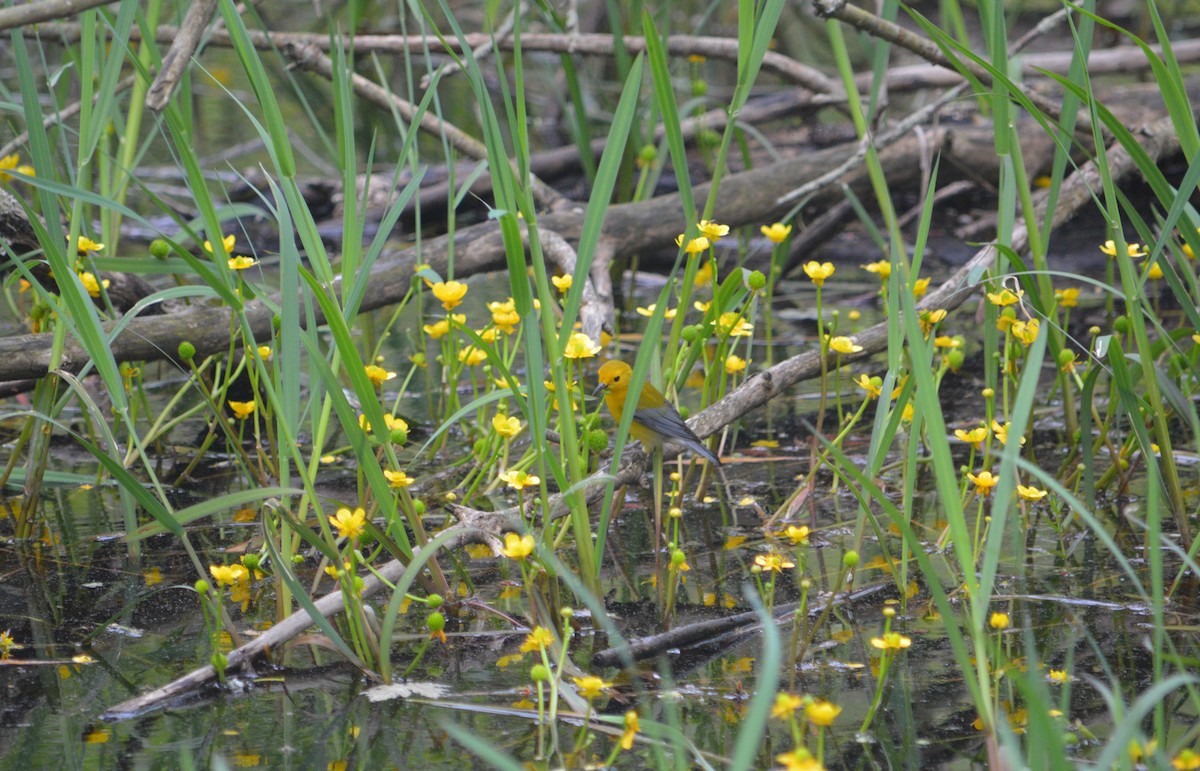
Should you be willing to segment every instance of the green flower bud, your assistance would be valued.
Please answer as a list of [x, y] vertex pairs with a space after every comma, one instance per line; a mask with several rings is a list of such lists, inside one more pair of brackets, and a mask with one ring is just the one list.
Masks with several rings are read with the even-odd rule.
[[692, 80], [691, 87], [692, 96], [697, 97], [702, 97], [707, 95], [708, 91], [708, 86], [706, 81], [701, 79]]
[[200, 579], [195, 582], [194, 587], [197, 593], [203, 595], [207, 595], [210, 591], [211, 587], [208, 581], [204, 579]]
[[190, 361], [194, 358], [196, 351], [194, 344], [187, 341], [182, 341], [178, 347], [178, 354], [183, 361]]
[[441, 607], [444, 603], [444, 599], [441, 595], [434, 593], [436, 594], [430, 594], [427, 598], [427, 607], [433, 610]]
[[600, 453], [607, 449], [609, 442], [608, 436], [604, 431], [596, 429], [588, 432], [586, 436], [587, 445], [591, 452]]
[[530, 677], [535, 682], [543, 682], [549, 680], [550, 676], [550, 670], [543, 664], [537, 664], [532, 667], [530, 671]]
[[422, 516], [426, 511], [426, 503], [422, 500], [413, 500], [413, 507], [414, 511], [418, 516]]
[[843, 556], [843, 566], [849, 569], [856, 567], [859, 563], [859, 554], [853, 550], [849, 550]]
[[642, 146], [638, 154], [638, 159], [641, 164], [646, 165], [654, 163], [657, 159], [657, 148], [653, 143], [649, 143]]
[[1130, 322], [1128, 316], [1121, 316], [1114, 320], [1114, 330], [1121, 334], [1128, 334]]

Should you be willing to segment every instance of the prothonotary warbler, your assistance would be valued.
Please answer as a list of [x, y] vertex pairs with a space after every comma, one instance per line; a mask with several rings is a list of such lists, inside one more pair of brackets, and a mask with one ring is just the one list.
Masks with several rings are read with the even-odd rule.
[[[708, 449], [689, 427], [677, 411], [651, 383], [645, 382], [641, 387], [631, 428], [631, 434], [649, 449], [660, 447], [664, 441], [672, 441], [693, 451], [717, 466], [721, 465], [718, 456]], [[604, 392], [606, 406], [616, 420], [620, 422], [633, 370], [627, 363], [617, 360], [611, 360], [602, 365], [598, 373], [599, 385], [594, 393]]]

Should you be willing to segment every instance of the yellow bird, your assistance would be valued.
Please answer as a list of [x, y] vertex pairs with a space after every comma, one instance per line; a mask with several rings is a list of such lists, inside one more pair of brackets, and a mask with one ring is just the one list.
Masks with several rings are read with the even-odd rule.
[[[637, 400], [633, 421], [631, 425], [631, 435], [640, 441], [647, 449], [660, 448], [664, 441], [671, 441], [692, 450], [716, 466], [721, 466], [719, 458], [703, 444], [676, 410], [650, 382], [644, 382]], [[603, 390], [606, 406], [616, 421], [620, 422], [633, 370], [627, 363], [617, 360], [611, 360], [602, 365], [598, 373], [599, 385], [593, 393], [598, 394]]]

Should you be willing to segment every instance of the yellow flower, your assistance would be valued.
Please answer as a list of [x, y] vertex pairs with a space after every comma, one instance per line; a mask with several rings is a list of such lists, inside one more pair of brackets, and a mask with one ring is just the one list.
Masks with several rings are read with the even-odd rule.
[[518, 561], [523, 560], [533, 553], [536, 543], [533, 535], [529, 534], [519, 535], [514, 532], [509, 532], [505, 534], [505, 544], [501, 551], [504, 556]]
[[[533, 629], [519, 648], [522, 653], [545, 650], [554, 643], [554, 635], [550, 630], [540, 626]], [[511, 533], [507, 535], [516, 535]], [[529, 536], [531, 540], [533, 536]]]
[[712, 261], [707, 261], [697, 269], [694, 278], [694, 285], [698, 287], [708, 286], [712, 282], [714, 273]]
[[871, 377], [864, 373], [858, 379], [854, 381], [856, 385], [864, 390], [869, 398], [874, 399], [880, 397], [882, 393], [882, 378], [878, 377]]
[[861, 346], [856, 344], [851, 338], [844, 336], [835, 336], [829, 340], [829, 347], [836, 352], [842, 354], [850, 354], [860, 352], [865, 349]]
[[492, 424], [496, 433], [505, 438], [511, 438], [516, 436], [522, 429], [522, 425], [519, 418], [512, 416], [506, 416], [498, 414], [493, 417]]
[[697, 226], [702, 235], [714, 242], [722, 237], [728, 235], [730, 228], [726, 225], [722, 225], [712, 221], [706, 220], [701, 220]]
[[686, 253], [693, 256], [706, 250], [710, 247], [710, 242], [708, 238], [703, 236], [690, 239], [684, 247], [685, 234], [680, 234], [675, 241], [678, 246], [683, 247]]
[[407, 475], [405, 471], [401, 470], [392, 471], [394, 470], [385, 469], [383, 472], [391, 487], [400, 489], [409, 487], [416, 479]]
[[556, 287], [560, 294], [565, 294], [569, 291], [573, 284], [573, 276], [570, 274], [566, 274], [561, 276], [552, 276], [551, 279], [552, 284]]
[[982, 442], [987, 438], [987, 427], [981, 426], [969, 431], [958, 429], [954, 431], [954, 436], [961, 441], [975, 445], [977, 449], [981, 447]]
[[256, 401], [252, 400], [247, 402], [242, 402], [230, 400], [227, 404], [233, 412], [236, 418], [240, 420], [244, 420], [250, 417], [256, 410]]
[[724, 361], [725, 372], [729, 375], [733, 375], [746, 369], [747, 364], [745, 360], [736, 355], [730, 354]]
[[466, 366], [477, 366], [487, 360], [487, 353], [475, 345], [469, 345], [459, 351], [457, 357], [458, 361], [466, 364]]
[[452, 310], [461, 304], [463, 298], [468, 290], [468, 285], [459, 281], [451, 280], [452, 281], [434, 283], [431, 287], [434, 296], [441, 302], [444, 309], [448, 311]]
[[1158, 261], [1151, 264], [1147, 273], [1148, 278], [1152, 280], [1160, 280], [1165, 276], [1161, 266]]
[[377, 387], [381, 386], [386, 381], [395, 378], [397, 373], [389, 371], [381, 367], [373, 365], [366, 365], [365, 370], [368, 379]]
[[1027, 346], [1030, 345], [1036, 340], [1039, 332], [1040, 324], [1037, 319], [1032, 319], [1027, 322], [1017, 321], [1011, 326], [1011, 334]]
[[826, 279], [833, 275], [836, 270], [835, 266], [831, 262], [819, 263], [816, 261], [810, 261], [803, 266], [805, 273], [816, 286], [822, 286]]
[[105, 290], [110, 286], [111, 282], [107, 278], [99, 282], [93, 273], [85, 271], [79, 274], [80, 281], [90, 296], [97, 299], [100, 295], [101, 285]]
[[520, 316], [515, 307], [515, 301], [510, 297], [506, 302], [489, 302], [487, 306], [492, 315], [493, 322], [497, 328], [506, 334], [514, 333], [516, 324], [520, 322]]
[[329, 522], [338, 532], [338, 537], [355, 538], [363, 533], [366, 520], [366, 514], [363, 508], [359, 507], [352, 511], [347, 508], [342, 508], [337, 511], [336, 516], [328, 517]]
[[1064, 670], [1055, 670], [1051, 669], [1046, 677], [1048, 681], [1054, 684], [1061, 684], [1069, 681], [1071, 676]]
[[258, 263], [256, 259], [246, 256], [236, 256], [228, 259], [227, 264], [230, 270], [237, 271], [241, 271], [252, 267]]
[[8, 181], [12, 179], [11, 175], [3, 172], [8, 170], [12, 170], [16, 169], [19, 163], [19, 154], [11, 154], [0, 158], [0, 181]]
[[1007, 287], [1003, 287], [1000, 292], [994, 293], [990, 292], [986, 293], [988, 299], [994, 306], [1003, 307], [1019, 302], [1023, 292], [1014, 292]]
[[[222, 245], [225, 253], [230, 255], [233, 251], [237, 237], [233, 234], [223, 236]], [[205, 251], [211, 254], [213, 251], [213, 247], [209, 240], [204, 240], [203, 247]]]
[[[656, 304], [653, 303], [646, 307], [638, 307], [635, 309], [638, 314], [646, 317], [650, 317], [656, 312]], [[675, 318], [677, 314], [677, 309], [668, 308], [664, 313], [664, 319], [671, 320]]]
[[565, 349], [563, 353], [564, 357], [570, 359], [581, 359], [593, 357], [600, 352], [601, 346], [595, 343], [586, 335], [581, 332], [573, 332], [569, 338]]
[[100, 251], [106, 248], [104, 244], [96, 242], [85, 236], [80, 235], [77, 241], [77, 252], [81, 254]]
[[1008, 628], [1010, 624], [1010, 619], [1008, 614], [1004, 612], [993, 612], [989, 619], [989, 624], [993, 629], [1002, 630]]
[[632, 749], [634, 739], [640, 728], [638, 715], [636, 711], [630, 710], [624, 715], [624, 729], [619, 744], [622, 749], [627, 751]]
[[790, 752], [781, 754], [776, 756], [776, 761], [784, 767], [785, 771], [826, 771], [825, 766], [818, 760], [804, 747], [800, 747]]
[[870, 264], [860, 265], [863, 269], [876, 274], [882, 282], [886, 282], [890, 276], [892, 264], [886, 260], [881, 260]]
[[912, 291], [914, 298], [921, 298], [926, 294], [928, 286], [931, 280], [931, 277], [927, 277], [916, 280], [914, 283]]
[[796, 565], [785, 556], [780, 554], [760, 554], [755, 557], [755, 564], [765, 572], [771, 572], [782, 573], [783, 570], [792, 568]]
[[[1127, 254], [1131, 257], [1142, 257], [1149, 253], [1136, 243], [1127, 243]], [[1111, 257], [1116, 257], [1116, 245], [1114, 241], [1110, 239], [1105, 241], [1105, 244], [1099, 248], [1103, 253]]]
[[[999, 440], [1003, 444], [1007, 445], [1008, 439], [1008, 433], [1012, 422], [1006, 422], [1002, 425], [994, 419], [991, 424], [991, 429], [993, 433]], [[1026, 441], [1026, 437], [1020, 436], [1020, 443], [1023, 447]]]
[[990, 471], [980, 471], [978, 475], [974, 474], [968, 473], [968, 477], [975, 486], [975, 490], [978, 495], [983, 496], [989, 495], [991, 491], [998, 483], [998, 478], [993, 476]]
[[522, 470], [510, 470], [498, 476], [500, 480], [506, 482], [510, 488], [520, 491], [527, 487], [536, 486], [540, 484], [541, 481], [539, 476], [529, 474]]
[[1193, 771], [1200, 768], [1200, 755], [1190, 749], [1183, 749], [1171, 762], [1173, 768], [1182, 771]]
[[771, 717], [781, 719], [788, 719], [803, 705], [804, 701], [801, 697], [783, 692], [776, 693], [774, 704], [771, 711]]
[[229, 565], [210, 565], [210, 573], [217, 582], [219, 586], [232, 586], [249, 577], [248, 572], [244, 566], [238, 563]]
[[450, 325], [452, 321], [459, 324], [464, 324], [466, 320], [465, 314], [452, 314], [449, 319], [443, 319], [431, 325], [423, 325], [422, 329], [432, 339], [436, 340], [447, 334], [452, 329]]
[[760, 230], [763, 235], [771, 241], [776, 244], [782, 243], [788, 236], [792, 229], [792, 225], [785, 225], [782, 223], [776, 222], [769, 226], [761, 226]]
[[918, 317], [918, 323], [924, 335], [928, 336], [934, 327], [947, 316], [947, 311], [944, 309], [936, 309], [934, 310], [925, 310], [921, 311]]
[[886, 632], [879, 638], [872, 638], [870, 642], [872, 646], [882, 650], [898, 650], [905, 649], [911, 646], [911, 639], [897, 632]]
[[808, 720], [815, 725], [825, 727], [831, 726], [833, 722], [841, 711], [841, 708], [827, 701], [818, 699], [809, 703], [806, 707], [805, 713]]
[[257, 347], [257, 352], [259, 357], [264, 360], [269, 360], [272, 354], [272, 350], [270, 346], [263, 345]]
[[1068, 308], [1077, 307], [1080, 288], [1071, 287], [1055, 292], [1055, 297], [1061, 307]]
[[1036, 502], [1048, 495], [1048, 491], [1030, 486], [1026, 486], [1018, 484], [1017, 489], [1019, 497], [1027, 501]]
[[740, 312], [732, 311], [721, 314], [715, 323], [715, 329], [719, 336], [740, 337], [750, 337], [753, 333], [754, 326], [746, 320]]
[[962, 347], [964, 341], [961, 336], [956, 336], [940, 335], [934, 338], [934, 344], [936, 348], [948, 348], [950, 349]]
[[802, 544], [807, 545], [809, 542], [810, 530], [808, 526], [803, 526], [797, 527], [793, 525], [789, 525], [783, 533], [794, 545], [798, 545]]
[[582, 677], [574, 677], [572, 678], [581, 695], [588, 699], [592, 699], [600, 696], [602, 692], [612, 688], [612, 683], [604, 680], [599, 677], [589, 675]]

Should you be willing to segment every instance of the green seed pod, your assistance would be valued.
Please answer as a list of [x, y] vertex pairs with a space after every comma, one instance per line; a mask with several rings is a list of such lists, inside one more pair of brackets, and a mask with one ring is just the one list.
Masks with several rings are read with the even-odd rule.
[[535, 682], [543, 682], [549, 680], [550, 676], [550, 670], [543, 664], [537, 664], [530, 669], [530, 678]]
[[648, 165], [654, 163], [657, 159], [657, 148], [653, 143], [649, 143], [642, 146], [638, 154], [638, 161], [644, 165]]
[[195, 345], [187, 341], [182, 341], [178, 347], [178, 354], [183, 361], [190, 361], [194, 358], [196, 351]]
[[683, 339], [690, 344], [695, 344], [703, 338], [703, 331], [699, 325], [689, 325], [684, 328], [682, 332]]
[[701, 79], [692, 80], [691, 88], [692, 96], [697, 97], [702, 97], [707, 95], [708, 91], [708, 85], [706, 81]]
[[440, 595], [435, 593], [429, 595], [427, 599], [427, 607], [433, 610], [440, 608], [444, 603], [444, 598]]
[[211, 587], [208, 581], [204, 579], [200, 579], [195, 582], [194, 587], [197, 592], [202, 595], [206, 595], [210, 592]]
[[965, 360], [965, 354], [958, 348], [952, 349], [946, 354], [946, 360], [948, 365], [952, 370], [957, 372], [962, 366]]
[[407, 433], [405, 430], [397, 428], [392, 430], [390, 434], [390, 440], [392, 444], [402, 445], [407, 442]]
[[1120, 334], [1128, 334], [1130, 322], [1128, 316], [1121, 316], [1114, 320], [1114, 330]]
[[756, 270], [751, 272], [748, 278], [748, 284], [751, 289], [757, 291], [763, 289], [766, 285], [767, 282], [766, 277], [761, 271]]
[[1060, 367], [1064, 367], [1072, 363], [1075, 359], [1075, 354], [1070, 350], [1064, 348], [1057, 353], [1056, 360], [1059, 366]]
[[676, 549], [671, 554], [671, 565], [677, 568], [683, 565], [686, 561], [686, 554], [681, 550]]
[[165, 259], [170, 254], [170, 246], [167, 241], [160, 239], [155, 239], [150, 243], [149, 248], [150, 254], [155, 258], [161, 260]]
[[446, 622], [445, 617], [441, 612], [431, 612], [427, 618], [427, 628], [432, 632], [436, 633], [443, 630]]
[[853, 550], [849, 550], [843, 556], [843, 566], [851, 569], [855, 567], [859, 564], [859, 554]]

